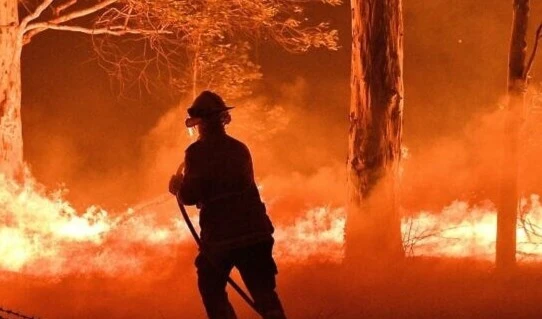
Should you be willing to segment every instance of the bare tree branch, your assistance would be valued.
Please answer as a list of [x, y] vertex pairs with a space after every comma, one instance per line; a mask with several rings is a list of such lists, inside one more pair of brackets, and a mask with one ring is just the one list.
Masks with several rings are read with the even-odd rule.
[[22, 0], [19, 2], [29, 15], [32, 11], [29, 7], [27, 2], [26, 0]]
[[50, 6], [50, 4], [55, 0], [44, 0], [35, 10], [35, 11], [27, 16], [21, 21], [20, 26], [21, 29], [23, 33], [25, 32], [28, 24], [32, 21], [38, 18], [45, 9]]
[[48, 23], [43, 23], [38, 25], [40, 25], [40, 29], [46, 30], [50, 29], [51, 30], [78, 32], [93, 35], [98, 35], [105, 34], [117, 36], [125, 35], [130, 34], [145, 35], [168, 34], [172, 34], [172, 31], [162, 30], [152, 30], [138, 29], [126, 28], [123, 26], [114, 26], [106, 28], [90, 28], [78, 26], [66, 25], [60, 25]]
[[127, 27], [132, 13], [133, 9], [134, 8], [130, 7], [129, 12], [127, 14], [125, 18], [124, 27]]
[[535, 57], [537, 52], [539, 41], [542, 36], [542, 23], [541, 23], [538, 28], [536, 33], [534, 45], [528, 62], [526, 66], [525, 71], [523, 76], [525, 80], [528, 80], [528, 77], [533, 65]]
[[[117, 0], [105, 0], [94, 5], [90, 7], [69, 13], [46, 22], [47, 26], [53, 25], [57, 25], [63, 23], [82, 17], [87, 16], [103, 9], [119, 1]], [[35, 29], [40, 29], [44, 28], [43, 23], [34, 23], [24, 27], [24, 33]], [[50, 3], [54, 0], [46, 0]]]
[[78, 0], [69, 0], [69, 1], [54, 8], [54, 12], [56, 16], [58, 16], [64, 11], [70, 7], [78, 2]]
[[103, 9], [119, 1], [120, 0], [106, 0], [96, 4], [93, 6], [87, 8], [72, 12], [54, 19], [49, 21], [51, 23], [58, 24], [82, 17], [87, 16]]
[[[30, 24], [24, 27], [24, 44], [29, 43], [34, 36], [39, 33], [48, 29], [52, 29], [70, 31], [65, 28], [54, 28], [51, 26], [58, 25], [79, 18], [93, 14], [119, 1], [120, 0], [106, 0], [89, 7], [80, 10], [74, 11], [64, 15], [45, 22], [39, 22]], [[60, 13], [77, 2], [79, 0], [71, 0], [58, 8]], [[100, 33], [93, 33], [96, 34], [110, 34], [115, 35], [119, 32], [104, 32]], [[74, 27], [72, 31], [82, 32], [79, 27]], [[123, 34], [133, 33], [131, 31]], [[91, 29], [82, 27], [82, 29]], [[103, 27], [99, 30], [103, 31]]]
[[[249, 92], [247, 82], [261, 78], [259, 66], [251, 61], [250, 44], [261, 38], [271, 39], [289, 52], [304, 52], [311, 48], [325, 47], [333, 50], [337, 48], [336, 30], [330, 30], [328, 23], [314, 24], [304, 16], [301, 4], [320, 2], [335, 5], [343, 0], [267, 0], [207, 1], [169, 0], [46, 0], [53, 2], [53, 15], [28, 23], [22, 31], [24, 45], [36, 35], [46, 30], [78, 32], [91, 35], [108, 35], [112, 36], [135, 35], [119, 42], [106, 36], [92, 38], [101, 65], [111, 68], [112, 78], [133, 78], [147, 86], [149, 82], [139, 71], [144, 71], [177, 86], [184, 86], [185, 69], [193, 61], [197, 67], [197, 80], [204, 86], [218, 86], [236, 93]], [[246, 79], [241, 83], [238, 79], [239, 69], [245, 70]], [[194, 54], [202, 44], [204, 54]], [[143, 60], [135, 57], [141, 52]]]

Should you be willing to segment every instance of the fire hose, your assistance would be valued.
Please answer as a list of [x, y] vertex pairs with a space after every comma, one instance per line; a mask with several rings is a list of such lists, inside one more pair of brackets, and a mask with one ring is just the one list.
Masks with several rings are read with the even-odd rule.
[[[203, 250], [203, 246], [200, 238], [191, 221], [184, 205], [180, 197], [179, 192], [176, 193], [176, 199], [182, 215], [188, 228], [196, 243], [201, 253], [215, 269], [217, 272], [221, 273], [223, 272], [213, 261], [211, 257]], [[227, 277], [227, 282], [240, 296], [256, 313], [263, 317], [263, 315], [257, 307], [254, 302], [251, 298], [229, 275], [225, 274]], [[185, 167], [183, 162], [179, 168], [178, 173]]]

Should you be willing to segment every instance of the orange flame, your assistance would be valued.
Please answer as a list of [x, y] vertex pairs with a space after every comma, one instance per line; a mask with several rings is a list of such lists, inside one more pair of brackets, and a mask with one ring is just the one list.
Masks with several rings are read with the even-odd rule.
[[[113, 216], [99, 207], [92, 206], [80, 214], [62, 198], [63, 192], [46, 193], [43, 187], [29, 177], [23, 186], [0, 175], [0, 218], [3, 222], [0, 226], [0, 271], [5, 271], [47, 276], [55, 276], [79, 273], [99, 273], [107, 275], [133, 275], [141, 272], [149, 261], [148, 251], [159, 257], [172, 256], [180, 244], [193, 244], [183, 221], [178, 216], [176, 204], [172, 197], [156, 205], [147, 205], [137, 210], [131, 209]], [[404, 247], [408, 255], [426, 255], [494, 259], [495, 249], [496, 211], [491, 203], [479, 206], [472, 206], [465, 202], [455, 201], [437, 214], [423, 211], [403, 220], [402, 227]], [[276, 255], [280, 263], [301, 263], [317, 261], [339, 262], [343, 259], [344, 231], [346, 213], [344, 208], [323, 206], [309, 209], [290, 225], [277, 225], [275, 234], [276, 242]], [[522, 260], [542, 260], [542, 206], [539, 195], [533, 195], [521, 202], [523, 214], [518, 225], [518, 253]], [[157, 222], [157, 211], [171, 215], [170, 221], [161, 223]]]
[[[495, 207], [490, 202], [483, 206], [469, 206], [467, 202], [455, 201], [446, 207], [438, 214], [427, 212], [420, 212], [415, 216], [403, 220], [402, 228], [404, 245], [409, 255], [423, 255], [457, 257], [474, 257], [480, 259], [494, 259], [496, 244], [496, 232], [497, 216]], [[517, 231], [517, 242], [518, 256], [524, 260], [542, 260], [542, 230], [538, 225], [542, 225], [542, 207], [538, 195], [531, 195], [529, 200], [523, 199], [521, 205], [525, 212], [519, 221]]]
[[[79, 272], [83, 273], [98, 271], [112, 274], [124, 271], [139, 271], [143, 261], [135, 258], [130, 250], [130, 245], [141, 244], [152, 246], [177, 243], [189, 236], [178, 219], [167, 225], [160, 225], [150, 216], [135, 216], [132, 209], [116, 217], [111, 217], [107, 211], [94, 206], [88, 208], [84, 213], [80, 214], [67, 202], [63, 200], [61, 191], [48, 194], [29, 177], [24, 185], [20, 185], [0, 175], [0, 218], [4, 221], [0, 227], [0, 270], [28, 273], [39, 275], [57, 275], [62, 273]], [[112, 246], [109, 242], [122, 242], [123, 245]]]

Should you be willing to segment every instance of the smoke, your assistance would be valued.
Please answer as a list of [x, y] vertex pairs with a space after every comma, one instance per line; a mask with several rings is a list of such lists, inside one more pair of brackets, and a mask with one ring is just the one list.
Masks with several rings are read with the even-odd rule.
[[[503, 151], [505, 113], [500, 107], [496, 106], [493, 111], [476, 113], [465, 125], [459, 127], [453, 135], [446, 135], [430, 139], [424, 146], [409, 151], [408, 157], [403, 160], [402, 191], [402, 205], [412, 213], [423, 209], [436, 210], [458, 199], [473, 203], [488, 201], [495, 203], [499, 200], [499, 188]], [[541, 132], [536, 123], [539, 121], [538, 106], [535, 102], [527, 104], [524, 117], [523, 127], [520, 135], [519, 150], [520, 163], [519, 168], [519, 186], [523, 196], [528, 198], [529, 194], [542, 192], [542, 185], [537, 177], [541, 172], [537, 163], [542, 153], [538, 137]], [[533, 88], [528, 95], [528, 101], [535, 101], [535, 97], [540, 95]], [[425, 194], [421, 198], [418, 194]]]
[[[120, 209], [107, 207], [98, 200], [89, 200], [88, 208], [82, 209], [70, 203], [66, 186], [44, 187], [28, 173], [24, 185], [1, 177], [1, 186], [0, 216], [4, 222], [0, 229], [4, 244], [0, 248], [4, 257], [0, 265], [0, 270], [54, 278], [72, 275], [134, 276], [148, 268], [150, 260], [166, 260], [188, 237], [186, 231], [180, 220], [175, 201], [166, 191], [168, 179], [183, 159], [183, 151], [191, 141], [184, 126], [185, 108], [178, 106], [171, 109], [158, 119], [139, 144], [141, 155], [120, 171], [103, 171], [97, 181], [84, 172], [82, 180], [75, 185], [84, 185], [83, 189], [74, 189], [83, 198], [90, 198], [94, 191], [108, 192], [118, 203], [131, 197], [125, 190], [136, 185], [139, 199]], [[308, 115], [306, 101], [308, 90], [306, 80], [298, 79], [291, 83], [283, 84], [276, 88], [278, 94], [272, 98], [262, 95], [253, 98], [232, 102], [236, 107], [230, 133], [247, 144], [251, 150], [262, 195], [277, 229], [277, 245], [284, 262], [302, 262], [311, 258], [336, 261], [340, 259], [344, 221], [344, 179], [342, 165], [338, 164], [330, 146], [335, 138], [326, 137], [326, 126], [313, 124], [321, 120], [317, 114]], [[86, 161], [67, 140], [60, 137], [53, 138], [45, 136], [50, 142], [42, 149], [48, 157], [55, 158], [61, 150], [66, 156], [58, 156], [60, 160], [39, 164], [47, 170], [41, 177], [60, 175], [76, 175]], [[326, 249], [304, 249], [303, 256], [296, 252], [301, 247], [310, 247], [318, 244], [327, 245]], [[293, 141], [298, 141], [294, 152], [291, 148]], [[306, 138], [306, 131], [311, 131], [311, 139]]]
[[[27, 53], [24, 91], [25, 151], [34, 173], [47, 189], [27, 185], [22, 188], [2, 181], [3, 194], [16, 195], [10, 205], [21, 205], [20, 195], [46, 206], [55, 205], [54, 210], [16, 207], [25, 213], [15, 218], [2, 209], [0, 243], [13, 242], [22, 249], [0, 244], [0, 255], [21, 258], [7, 267], [3, 258], [3, 282], [0, 297], [5, 305], [47, 318], [204, 317], [197, 290], [193, 259], [196, 252], [171, 198], [162, 202], [170, 175], [175, 171], [191, 141], [182, 125], [189, 100], [161, 103], [147, 97], [143, 102], [125, 101], [120, 104], [103, 84], [104, 78], [92, 64], [74, 67], [78, 62], [42, 63], [53, 59], [44, 53], [54, 46], [35, 39], [30, 45], [39, 50], [34, 58]], [[447, 291], [440, 286], [421, 296], [418, 278], [410, 288], [393, 281], [390, 289], [356, 291], [352, 279], [364, 284], [373, 280], [362, 275], [340, 282], [334, 281], [339, 270], [327, 262], [341, 259], [346, 181], [345, 170], [347, 129], [349, 38], [343, 37], [343, 50], [337, 53], [316, 53], [305, 56], [288, 56], [271, 50], [262, 52], [265, 85], [254, 97], [240, 101], [229, 101], [235, 108], [229, 132], [249, 146], [253, 156], [257, 178], [270, 215], [276, 226], [276, 255], [280, 266], [279, 285], [287, 310], [296, 317], [342, 317], [347, 310], [364, 303], [369, 311], [382, 314], [379, 318], [419, 317], [417, 311], [437, 306], [422, 304], [437, 291]], [[459, 256], [488, 253], [493, 244], [487, 240], [487, 224], [494, 230], [494, 204], [498, 196], [499, 159], [501, 155], [502, 117], [498, 105], [506, 86], [506, 65], [511, 16], [509, 2], [460, 0], [454, 1], [405, 1], [405, 143], [411, 156], [402, 162], [401, 200], [407, 225], [410, 217], [420, 231], [437, 232], [427, 241], [418, 241], [418, 245], [433, 255], [446, 249]], [[524, 209], [534, 221], [540, 220], [540, 206], [534, 193], [540, 193], [540, 150], [533, 146], [539, 135], [531, 133], [524, 153], [521, 173], [525, 202]], [[348, 22], [349, 10], [347, 5], [336, 15], [345, 36], [350, 34]], [[240, 316], [249, 317], [250, 313], [235, 296], [231, 296]], [[71, 190], [58, 196], [49, 192], [60, 184]], [[540, 3], [532, 2], [533, 17], [540, 16]], [[389, 308], [403, 301], [404, 314]], [[448, 278], [449, 273], [433, 276], [436, 283]], [[53, 225], [57, 231], [39, 229], [38, 225]], [[457, 310], [455, 302], [450, 302], [449, 314]], [[371, 298], [379, 293], [386, 296], [377, 302]], [[86, 231], [69, 234], [72, 226]], [[49, 300], [62, 301], [62, 307], [54, 306]], [[78, 209], [98, 204], [104, 208]], [[405, 297], [404, 291], [411, 291], [413, 300]], [[39, 78], [44, 74], [50, 75], [50, 82]], [[87, 58], [76, 45], [72, 49]], [[477, 300], [487, 292], [475, 292]], [[457, 242], [458, 233], [466, 240]]]
[[433, 139], [423, 148], [409, 152], [409, 157], [403, 160], [403, 174], [401, 182], [402, 192], [401, 202], [408, 209], [414, 212], [421, 209], [438, 209], [456, 199], [478, 202], [484, 200], [495, 200], [497, 196], [500, 167], [500, 160], [502, 153], [503, 115], [501, 111], [477, 116], [470, 121], [467, 125], [452, 136], [445, 136]]
[[[338, 161], [335, 144], [339, 139], [344, 145], [347, 142], [338, 136], [329, 135], [327, 126], [319, 113], [310, 112], [306, 97], [309, 91], [305, 80], [298, 78], [294, 82], [279, 85], [276, 89], [277, 95], [261, 95], [246, 99], [225, 102], [235, 107], [231, 112], [233, 121], [227, 128], [229, 134], [243, 142], [249, 147], [253, 160], [257, 182], [261, 185], [264, 198], [269, 201], [281, 203], [286, 197], [289, 204], [288, 214], [276, 213], [293, 217], [304, 210], [315, 206], [338, 205], [343, 202], [341, 192], [344, 188], [344, 171]], [[146, 170], [142, 184], [148, 186], [147, 192], [150, 197], [163, 193], [170, 177], [184, 159], [184, 151], [196, 137], [190, 137], [186, 128], [183, 124], [186, 117], [186, 107], [191, 102], [183, 100], [178, 107], [173, 108], [158, 120], [156, 124], [143, 139], [142, 163]], [[331, 185], [337, 185], [331, 193], [326, 188]]]
[[[130, 183], [141, 185], [138, 193], [143, 194], [140, 200], [122, 209], [103, 208], [94, 204], [82, 211], [66, 200], [67, 188], [45, 187], [28, 175], [23, 186], [5, 178], [1, 180], [2, 190], [0, 205], [0, 216], [6, 222], [0, 228], [0, 234], [5, 244], [0, 247], [0, 251], [4, 257], [0, 265], [0, 270], [4, 271], [48, 278], [64, 278], [71, 275], [132, 277], [154, 270], [153, 259], [170, 265], [187, 260], [177, 260], [176, 252], [190, 244], [189, 236], [181, 220], [173, 197], [166, 193], [168, 179], [183, 159], [183, 151], [191, 141], [183, 124], [186, 110], [182, 107], [174, 107], [160, 117], [141, 142], [142, 156], [137, 159], [139, 174], [131, 174]], [[304, 98], [306, 94], [306, 81], [299, 79], [293, 83], [279, 87], [280, 95], [273, 99], [262, 96], [235, 102], [234, 122], [229, 129], [232, 135], [245, 142], [251, 149], [262, 194], [277, 231], [277, 254], [281, 263], [316, 261], [340, 261], [342, 254], [344, 220], [344, 170], [325, 146], [315, 151], [316, 145], [320, 146], [325, 132], [317, 127], [310, 128], [314, 139], [320, 138], [319, 143], [296, 147], [295, 155], [284, 156], [289, 145], [284, 141], [304, 138], [309, 124], [300, 122], [299, 118], [311, 118], [305, 115]], [[92, 179], [86, 181], [88, 186], [112, 189], [127, 182], [116, 176], [110, 176], [110, 181], [94, 184]], [[47, 148], [52, 157], [56, 147]], [[111, 193], [116, 196], [126, 198], [124, 193]]]

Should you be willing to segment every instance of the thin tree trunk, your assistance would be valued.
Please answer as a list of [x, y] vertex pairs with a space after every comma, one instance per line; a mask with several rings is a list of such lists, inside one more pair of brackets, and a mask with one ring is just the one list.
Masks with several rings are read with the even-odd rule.
[[526, 78], [525, 65], [527, 45], [526, 41], [529, 11], [529, 0], [514, 0], [513, 23], [509, 57], [508, 80], [508, 106], [506, 112], [505, 131], [503, 145], [504, 156], [503, 156], [501, 172], [502, 176], [497, 225], [496, 267], [501, 270], [507, 270], [515, 266], [516, 260], [516, 231], [519, 196], [518, 187], [519, 153], [518, 148], [522, 114], [524, 109], [526, 86]]
[[351, 0], [352, 10], [352, 31], [353, 39], [352, 50], [349, 149], [347, 165], [348, 175], [348, 215], [346, 231], [346, 261], [354, 263], [358, 260], [378, 262], [403, 256], [397, 195], [398, 169], [401, 152], [403, 94], [403, 37], [402, 0]]
[[199, 64], [201, 45], [201, 33], [197, 36], [197, 40], [194, 46], [194, 51], [192, 61], [192, 100], [194, 100], [198, 95], [198, 88], [199, 74], [200, 70], [199, 68]]
[[197, 91], [198, 71], [198, 59], [197, 52], [196, 52], [193, 59], [192, 70], [192, 100], [193, 100], [197, 97], [198, 93]]
[[17, 5], [17, 0], [0, 0], [0, 172], [9, 177], [17, 177], [22, 173], [23, 161], [23, 147], [21, 113], [21, 72], [20, 63], [22, 47], [22, 41], [19, 37], [19, 33]]

